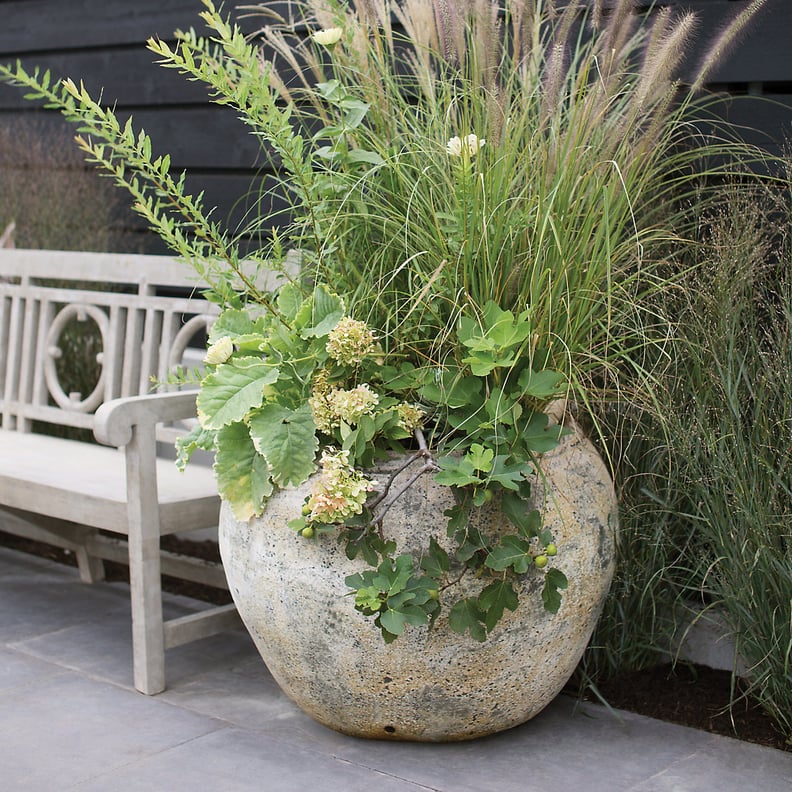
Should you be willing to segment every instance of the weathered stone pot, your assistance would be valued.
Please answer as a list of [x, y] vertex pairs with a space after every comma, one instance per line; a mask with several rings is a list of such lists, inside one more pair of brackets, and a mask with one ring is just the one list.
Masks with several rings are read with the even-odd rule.
[[[227, 504], [222, 509], [218, 539], [234, 602], [274, 679], [302, 710], [326, 726], [351, 735], [373, 738], [432, 741], [464, 740], [516, 726], [537, 714], [557, 695], [575, 669], [595, 625], [614, 570], [615, 495], [608, 472], [591, 444], [579, 434], [572, 434], [540, 461], [544, 476], [532, 489], [560, 548], [554, 564], [570, 579], [557, 615], [546, 613], [541, 602], [541, 573], [530, 574], [520, 593], [520, 608], [506, 614], [483, 644], [451, 631], [442, 615], [432, 628], [410, 627], [394, 642], [386, 645], [372, 620], [355, 611], [344, 577], [363, 569], [362, 561], [350, 561], [331, 535], [312, 541], [298, 536], [286, 523], [299, 514], [310, 484], [273, 495], [263, 516], [242, 524], [234, 519]], [[444, 542], [446, 519], [442, 512], [453, 503], [450, 491], [425, 474], [386, 515], [385, 534], [397, 541], [399, 552], [428, 546], [430, 534]], [[506, 521], [495, 508], [486, 517], [490, 530], [496, 520]], [[474, 580], [460, 594], [473, 595], [481, 586]]]

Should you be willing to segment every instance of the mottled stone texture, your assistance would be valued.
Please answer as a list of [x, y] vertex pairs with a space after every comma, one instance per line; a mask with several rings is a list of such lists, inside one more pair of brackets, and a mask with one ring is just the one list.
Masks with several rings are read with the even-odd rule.
[[[355, 611], [343, 578], [361, 569], [362, 562], [349, 560], [332, 535], [313, 541], [299, 537], [286, 524], [299, 514], [307, 489], [280, 491], [270, 501], [264, 516], [246, 523], [237, 522], [226, 505], [221, 513], [220, 546], [234, 601], [267, 666], [286, 694], [317, 721], [347, 734], [373, 738], [432, 741], [465, 740], [513, 727], [535, 716], [557, 695], [575, 668], [591, 634], [613, 574], [617, 505], [609, 474], [590, 442], [574, 433], [541, 459], [542, 476], [533, 489], [547, 525], [553, 530], [560, 552], [554, 561], [570, 580], [557, 616], [545, 612], [540, 598], [541, 572], [530, 573], [520, 593], [521, 605], [515, 613], [508, 612], [484, 644], [452, 632], [441, 615], [432, 629], [411, 626], [396, 642], [386, 646], [372, 620]], [[445, 542], [444, 510], [453, 503], [450, 492], [425, 475], [386, 516], [385, 531], [402, 551], [428, 545], [430, 534]], [[483, 516], [490, 531], [506, 522], [495, 509]], [[482, 585], [475, 580], [457, 589], [459, 594], [474, 595]]]

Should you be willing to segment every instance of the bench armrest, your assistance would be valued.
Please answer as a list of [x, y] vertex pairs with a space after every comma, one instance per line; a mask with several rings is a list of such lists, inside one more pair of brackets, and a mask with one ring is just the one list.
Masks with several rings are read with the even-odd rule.
[[101, 444], [122, 448], [131, 442], [134, 427], [153, 427], [158, 423], [188, 418], [196, 416], [196, 405], [197, 391], [179, 391], [114, 399], [105, 403], [99, 407], [95, 414], [94, 435]]

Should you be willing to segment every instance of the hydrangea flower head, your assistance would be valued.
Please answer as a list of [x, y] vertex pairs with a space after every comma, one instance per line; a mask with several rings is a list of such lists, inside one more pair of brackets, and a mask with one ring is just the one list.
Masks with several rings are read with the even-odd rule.
[[362, 384], [350, 390], [344, 390], [338, 389], [332, 392], [330, 400], [334, 414], [341, 420], [352, 426], [357, 425], [364, 415], [373, 415], [379, 401], [378, 395], [370, 389], [369, 384]]
[[364, 357], [372, 352], [375, 344], [375, 336], [365, 323], [345, 316], [338, 323], [334, 329], [329, 333], [326, 348], [329, 355], [339, 363], [349, 365], [360, 363]]
[[376, 482], [369, 479], [349, 465], [349, 451], [340, 451], [328, 450], [323, 453], [321, 463], [322, 468], [320, 476], [314, 485], [307, 503], [310, 512], [307, 517], [308, 521], [326, 524], [340, 523], [352, 516], [361, 513], [369, 493], [376, 486]]
[[327, 384], [326, 376], [315, 378], [312, 394], [309, 401], [315, 425], [321, 431], [328, 433], [343, 422], [351, 426], [356, 426], [364, 415], [373, 415], [379, 403], [379, 396], [365, 383], [349, 390], [331, 387]]
[[413, 404], [402, 402], [396, 407], [399, 418], [399, 424], [407, 432], [412, 433], [417, 429], [422, 428], [424, 413], [420, 408]]

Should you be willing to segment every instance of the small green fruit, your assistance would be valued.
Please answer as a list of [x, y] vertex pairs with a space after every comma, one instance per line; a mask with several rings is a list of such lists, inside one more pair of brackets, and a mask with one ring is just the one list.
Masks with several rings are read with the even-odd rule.
[[302, 514], [303, 516], [307, 516], [311, 513], [312, 509], [307, 503], [302, 506]]
[[534, 562], [535, 566], [540, 569], [544, 568], [548, 563], [548, 556], [542, 554], [535, 557]]
[[301, 536], [308, 539], [312, 538], [314, 535], [314, 528], [308, 524], [301, 532]]
[[550, 542], [545, 549], [546, 556], [556, 556], [558, 551], [556, 544]]
[[437, 589], [432, 589], [427, 592], [430, 598], [430, 599], [437, 600], [439, 599], [439, 593]]

